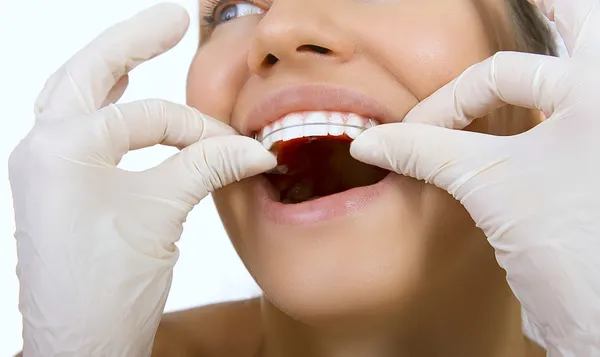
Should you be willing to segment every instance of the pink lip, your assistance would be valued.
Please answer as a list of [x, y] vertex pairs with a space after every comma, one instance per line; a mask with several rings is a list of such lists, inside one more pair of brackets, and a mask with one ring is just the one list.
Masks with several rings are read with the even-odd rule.
[[277, 120], [290, 113], [305, 111], [333, 111], [353, 113], [366, 117], [375, 119], [381, 122], [389, 122], [393, 121], [391, 113], [387, 107], [373, 99], [359, 92], [350, 89], [324, 84], [304, 84], [286, 87], [276, 92], [255, 106], [242, 121], [240, 131], [244, 135], [249, 136], [258, 131], [268, 124]]
[[362, 210], [372, 202], [384, 194], [398, 176], [397, 174], [391, 173], [385, 178], [376, 184], [352, 189], [341, 193], [327, 196], [303, 203], [295, 204], [284, 204], [278, 201], [276, 195], [278, 194], [265, 177], [260, 176], [256, 177], [255, 186], [255, 192], [258, 197], [257, 201], [259, 210], [264, 217], [276, 224], [283, 225], [294, 226], [315, 224]]

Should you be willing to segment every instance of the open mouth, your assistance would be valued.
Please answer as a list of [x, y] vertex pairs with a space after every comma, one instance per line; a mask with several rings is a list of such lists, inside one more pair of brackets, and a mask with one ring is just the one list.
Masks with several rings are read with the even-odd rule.
[[377, 124], [375, 120], [354, 114], [331, 112], [307, 112], [303, 113], [293, 113], [266, 126], [256, 136], [263, 146], [277, 155], [278, 165], [275, 169], [263, 174], [279, 194], [279, 202], [286, 204], [295, 204], [305, 202], [343, 192], [354, 188], [373, 185], [381, 181], [388, 175], [389, 171], [357, 161], [349, 154], [350, 143], [363, 131]]

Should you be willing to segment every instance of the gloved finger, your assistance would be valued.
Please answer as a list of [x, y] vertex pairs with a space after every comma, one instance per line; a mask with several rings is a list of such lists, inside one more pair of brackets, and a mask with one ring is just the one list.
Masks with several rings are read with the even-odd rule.
[[109, 105], [117, 102], [123, 95], [129, 83], [129, 76], [124, 74], [115, 84], [109, 92], [103, 103], [102, 103], [101, 107], [105, 107]]
[[534, 3], [548, 18], [556, 23], [556, 27], [565, 43], [568, 53], [573, 57], [578, 57], [583, 59], [600, 60], [600, 0], [535, 0]]
[[189, 17], [185, 9], [175, 4], [163, 3], [145, 10], [128, 20], [111, 27], [75, 55], [54, 74], [50, 77], [35, 103], [35, 114], [38, 119], [60, 117], [72, 115], [90, 114], [101, 107], [114, 86], [121, 78], [138, 65], [172, 48], [181, 40], [189, 25]]
[[236, 135], [237, 133], [233, 128], [188, 106], [157, 99], [153, 99], [121, 104], [113, 104], [97, 112], [94, 116], [98, 116], [98, 122], [107, 129], [113, 151], [113, 162], [118, 162], [127, 152], [159, 144], [183, 148], [205, 138], [216, 136]]
[[236, 135], [211, 137], [193, 144], [146, 173], [150, 178], [150, 189], [154, 192], [158, 193], [171, 200], [175, 199], [193, 206], [210, 193], [230, 184], [267, 171], [275, 167], [277, 163], [275, 156], [268, 151], [257, 141], [248, 137]]
[[403, 175], [423, 180], [447, 191], [456, 197], [459, 189], [472, 178], [500, 162], [503, 158], [502, 150], [496, 150], [503, 140], [510, 140], [510, 137], [499, 137], [471, 132], [454, 130], [421, 124], [395, 123], [377, 126], [367, 130], [357, 137], [351, 144], [350, 153], [356, 159], [362, 162], [387, 169]]
[[512, 52], [500, 52], [490, 58], [469, 68], [457, 78], [418, 104], [408, 113], [402, 122], [409, 123], [424, 123], [449, 128], [462, 129], [471, 123], [474, 119], [483, 117], [493, 110], [507, 104], [543, 111], [546, 117], [550, 117], [568, 93], [571, 87], [567, 84], [570, 74], [570, 68], [564, 60], [554, 57]]

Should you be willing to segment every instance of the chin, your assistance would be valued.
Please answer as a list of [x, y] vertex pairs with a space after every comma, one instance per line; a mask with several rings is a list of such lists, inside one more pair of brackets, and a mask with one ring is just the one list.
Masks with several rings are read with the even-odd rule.
[[382, 191], [355, 210], [329, 218], [313, 219], [304, 224], [274, 220], [257, 207], [264, 198], [257, 187], [269, 184], [264, 177], [257, 177], [229, 186], [215, 194], [215, 201], [232, 242], [245, 265], [264, 293], [266, 299], [286, 314], [304, 323], [313, 325], [331, 322], [340, 318], [374, 316], [400, 308], [418, 295], [426, 278], [425, 273], [431, 270], [430, 243], [423, 220], [422, 194], [424, 190], [424, 183], [401, 176], [389, 176], [375, 185], [384, 185]]
[[416, 272], [425, 271], [419, 267], [419, 262], [391, 260], [389, 256], [385, 257], [374, 257], [355, 263], [331, 262], [337, 258], [333, 256], [327, 258], [321, 257], [317, 259], [295, 258], [299, 261], [308, 261], [304, 266], [282, 266], [279, 271], [266, 273], [252, 272], [263, 291], [265, 298], [285, 314], [308, 325], [317, 326], [350, 319], [369, 319], [388, 315], [400, 309], [408, 308], [415, 297], [420, 295], [420, 281], [423, 277]]

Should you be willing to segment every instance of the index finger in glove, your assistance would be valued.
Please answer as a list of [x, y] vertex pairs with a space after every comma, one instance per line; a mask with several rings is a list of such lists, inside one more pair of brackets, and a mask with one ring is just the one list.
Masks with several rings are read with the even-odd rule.
[[366, 131], [353, 141], [350, 152], [354, 158], [365, 163], [386, 169], [433, 184], [447, 191], [458, 199], [462, 199], [459, 191], [463, 185], [503, 160], [505, 155], [500, 145], [506, 140], [512, 138], [490, 136], [483, 134], [466, 131], [452, 130], [429, 125], [397, 123], [376, 126]]
[[117, 100], [120, 94], [110, 93], [113, 88], [122, 92], [127, 83], [127, 73], [140, 64], [172, 48], [181, 40], [189, 25], [189, 17], [185, 9], [177, 5], [165, 3], [157, 5], [139, 13], [130, 19], [108, 29], [75, 55], [54, 74], [50, 77], [35, 103], [35, 113], [37, 118], [52, 118], [73, 115], [90, 114], [103, 106], [108, 97]]
[[220, 136], [239, 135], [233, 128], [193, 108], [163, 100], [154, 99], [114, 105], [104, 108], [96, 114], [106, 127], [109, 135], [114, 155], [113, 159], [118, 162], [127, 152], [159, 144], [176, 147], [181, 149], [189, 146], [196, 142], [211, 137]]
[[549, 117], [566, 96], [570, 89], [570, 67], [561, 59], [553, 57], [513, 52], [500, 52], [490, 58], [469, 68], [457, 78], [421, 102], [410, 111], [403, 121], [409, 123], [418, 123], [429, 124], [447, 128], [462, 129], [471, 123], [474, 119], [483, 117], [493, 110], [507, 104], [539, 110]]
[[600, 59], [600, 0], [536, 0], [529, 2], [534, 2], [539, 9], [551, 20], [555, 22], [558, 30], [567, 48], [569, 55], [585, 59]]
[[235, 182], [254, 176], [274, 168], [278, 164], [275, 156], [265, 149], [261, 143], [251, 138], [239, 135], [232, 136], [228, 136], [207, 138], [191, 145], [158, 166], [147, 172], [150, 191], [171, 199], [176, 199], [194, 206], [209, 193]]

